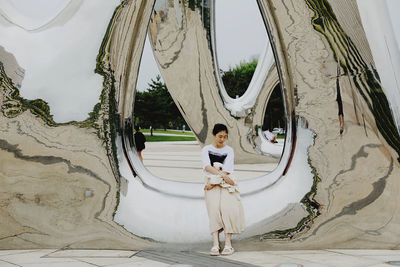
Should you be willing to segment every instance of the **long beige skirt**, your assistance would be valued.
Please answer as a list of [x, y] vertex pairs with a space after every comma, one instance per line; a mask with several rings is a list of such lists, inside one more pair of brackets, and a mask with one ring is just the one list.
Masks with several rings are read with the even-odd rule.
[[240, 233], [244, 230], [245, 224], [243, 207], [240, 198], [234, 195], [239, 193], [237, 192], [233, 193], [229, 193], [228, 189], [222, 188], [219, 186], [215, 186], [213, 189], [205, 191], [205, 195], [206, 205], [208, 213], [209, 219], [209, 224], [211, 233], [215, 232], [222, 229], [227, 233]]

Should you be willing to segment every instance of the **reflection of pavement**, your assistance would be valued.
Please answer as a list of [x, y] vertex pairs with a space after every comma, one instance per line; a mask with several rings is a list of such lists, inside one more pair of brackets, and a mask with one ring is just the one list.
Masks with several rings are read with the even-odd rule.
[[278, 158], [282, 155], [285, 139], [277, 138], [277, 143], [271, 143], [264, 135], [264, 134], [260, 127], [258, 130], [258, 135], [255, 139], [255, 143], [257, 147], [258, 150], [264, 155], [269, 155]]
[[[201, 149], [196, 141], [186, 141], [182, 142], [146, 142], [146, 148], [142, 153], [144, 160], [144, 165], [155, 175], [161, 178], [178, 181], [197, 182], [203, 182], [203, 175], [201, 163]], [[263, 164], [235, 164], [235, 177], [240, 180], [256, 177], [272, 171], [276, 167], [277, 163], [267, 163]]]

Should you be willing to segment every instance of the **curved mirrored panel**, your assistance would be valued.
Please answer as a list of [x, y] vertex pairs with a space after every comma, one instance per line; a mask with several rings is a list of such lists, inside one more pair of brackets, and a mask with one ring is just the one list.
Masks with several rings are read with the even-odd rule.
[[[7, 204], [1, 208], [0, 228], [4, 230], [0, 247], [10, 243], [14, 249], [29, 243], [37, 247], [64, 247], [66, 240], [80, 242], [84, 234], [92, 240], [105, 238], [119, 245], [128, 241], [132, 236], [129, 232], [121, 233], [113, 219], [118, 196], [120, 182], [113, 152], [115, 130], [113, 102], [109, 101], [110, 83], [94, 72], [100, 73], [100, 62], [96, 61], [99, 51], [104, 55], [105, 48], [102, 41], [120, 1], [10, 1], [0, 1], [0, 32], [2, 37], [0, 41], [0, 170], [0, 185], [6, 194], [1, 194], [1, 202]], [[37, 230], [21, 244], [17, 240], [21, 234], [25, 235], [28, 228]], [[39, 235], [46, 238], [34, 241]], [[122, 242], [114, 234], [120, 235]]]
[[76, 4], [82, 1], [60, 0], [51, 1], [45, 0], [41, 0], [33, 2], [32, 1], [20, 0], [13, 1], [7, 0], [1, 0], [1, 9], [0, 13], [5, 20], [11, 24], [21, 28], [28, 31], [36, 31], [44, 28], [45, 26], [50, 24], [60, 16], [61, 14], [70, 12], [74, 13], [75, 10], [68, 10], [68, 5]]
[[[214, 5], [213, 1], [202, 4], [190, 5], [191, 1], [171, 4], [167, 7], [156, 3], [155, 8], [149, 27], [149, 32], [155, 57], [159, 64], [161, 73], [171, 95], [194, 134], [202, 146], [211, 142], [210, 130], [216, 122], [224, 122], [234, 129], [229, 137], [229, 143], [237, 148], [237, 163], [260, 163], [269, 161], [254, 149], [254, 145], [251, 140], [256, 134], [256, 125], [262, 125], [265, 98], [272, 90], [271, 85], [276, 84], [278, 80], [277, 72], [271, 69], [271, 59], [273, 61], [273, 54], [269, 43], [265, 48], [264, 58], [259, 63], [264, 67], [257, 79], [252, 81], [257, 84], [257, 90], [241, 99], [241, 102], [230, 102], [221, 96], [218, 83], [219, 78], [215, 69], [215, 46], [212, 24], [214, 17], [210, 11], [210, 7]], [[199, 26], [205, 29], [199, 32]], [[268, 74], [270, 79], [266, 81]], [[214, 103], [211, 107], [209, 103]], [[204, 74], [203, 69], [207, 70]]]
[[[204, 178], [200, 155], [200, 148], [213, 142], [212, 129], [215, 123], [225, 123], [228, 127], [230, 135], [226, 143], [234, 149], [235, 157], [235, 176], [240, 186], [241, 194], [253, 211], [261, 211], [248, 214], [246, 218], [251, 226], [263, 218], [285, 209], [292, 200], [297, 211], [294, 221], [298, 221], [306, 212], [298, 202], [310, 188], [313, 181], [311, 172], [297, 180], [293, 172], [288, 172], [286, 167], [291, 155], [291, 149], [293, 141], [291, 133], [299, 126], [304, 134], [303, 149], [298, 148], [297, 153], [303, 153], [312, 142], [312, 132], [307, 130], [303, 121], [298, 124], [292, 119], [287, 120], [295, 123], [283, 126], [289, 134], [288, 138], [280, 140], [280, 153], [263, 153], [255, 142], [255, 138], [263, 127], [268, 101], [274, 102], [274, 88], [280, 91], [278, 70], [274, 68], [272, 47], [268, 42], [265, 47], [259, 73], [252, 82], [257, 83], [257, 90], [250, 94], [246, 93], [248, 102], [238, 105], [244, 112], [235, 114], [221, 94], [216, 70], [212, 23], [213, 19], [211, 9], [214, 3], [200, 2], [156, 1], [152, 13], [149, 25], [149, 38], [163, 81], [154, 78], [149, 85], [149, 92], [157, 88], [164, 92], [168, 91], [198, 143], [198, 147], [175, 143], [171, 146], [159, 143], [154, 145], [147, 142], [145, 150], [138, 142], [135, 147], [127, 146], [126, 136], [121, 136], [122, 142], [117, 148], [121, 175], [127, 179], [128, 185], [120, 200], [120, 204], [116, 213], [116, 221], [137, 235], [156, 239], [162, 241], [191, 242], [195, 240], [205, 240], [206, 234], [203, 200], [204, 184], [199, 180]], [[281, 192], [288, 186], [284, 181], [274, 186], [281, 178], [296, 184], [300, 182], [302, 186], [292, 186], [291, 198], [278, 197], [281, 205], [267, 212], [264, 204], [260, 205], [259, 193], [268, 191]], [[166, 221], [171, 222], [194, 209], [200, 211], [196, 215], [180, 221], [178, 225], [169, 223], [159, 224], [150, 217], [159, 212], [160, 208], [168, 212]], [[165, 128], [169, 126], [176, 127], [167, 117], [168, 109], [160, 106], [154, 101], [142, 101], [153, 104], [149, 107], [166, 115], [155, 116], [153, 123]], [[141, 112], [137, 101], [132, 119], [139, 122]], [[152, 201], [160, 202], [162, 206], [144, 204]], [[293, 162], [293, 165], [306, 163], [304, 158], [299, 161]], [[159, 129], [152, 127], [153, 135], [157, 135]], [[256, 230], [260, 233], [266, 230], [266, 226]], [[137, 92], [138, 102], [142, 96], [142, 92]], [[271, 199], [260, 202], [274, 203]], [[262, 194], [274, 198], [278, 195]], [[154, 227], [159, 229], [155, 232], [149, 230]], [[252, 179], [246, 179], [248, 174], [252, 174]], [[182, 232], [178, 239], [176, 231]], [[197, 164], [188, 168], [184, 165]], [[163, 134], [171, 134], [172, 130]], [[271, 142], [272, 147], [278, 145]], [[143, 129], [146, 133], [151, 130]], [[179, 174], [184, 177], [178, 179]]]
[[[399, 42], [400, 34], [398, 31], [400, 23], [396, 16], [392, 13], [399, 7], [397, 2], [392, 0], [381, 1], [379, 2], [367, 0], [368, 1], [357, 1], [359, 7], [361, 19], [371, 50], [376, 69], [372, 66], [372, 62], [368, 62], [373, 70], [375, 75], [384, 88], [387, 94], [391, 109], [397, 126], [397, 129], [400, 133], [400, 47]], [[385, 71], [389, 69], [393, 69], [393, 71]], [[397, 40], [396, 35], [395, 31], [397, 31]]]
[[[21, 96], [27, 99], [41, 99], [46, 102], [51, 110], [52, 119], [57, 122], [81, 121], [85, 120], [99, 99], [102, 88], [102, 77], [94, 72], [98, 51], [109, 22], [107, 18], [111, 18], [115, 8], [119, 4], [120, 0], [101, 1], [97, 4], [86, 1], [60, 1], [43, 0], [36, 2], [20, 0], [16, 1], [2, 0], [0, 8], [0, 28], [2, 39], [0, 44], [5, 50], [14, 55], [20, 67], [18, 72], [20, 91]], [[92, 12], [94, 8], [99, 8], [98, 12]]]
[[257, 144], [257, 149], [263, 154], [270, 156], [279, 158], [282, 155], [286, 133], [286, 117], [284, 111], [284, 105], [281, 90], [279, 82], [275, 87], [269, 99], [266, 107], [262, 126], [258, 128], [258, 135], [254, 139], [255, 144]]
[[[139, 249], [160, 246], [160, 242], [189, 243], [210, 242], [210, 231], [205, 201], [205, 184], [195, 179], [204, 178], [198, 152], [215, 140], [210, 131], [216, 123], [224, 123], [230, 131], [226, 143], [234, 150], [226, 154], [239, 177], [234, 199], [242, 203], [246, 228], [234, 241], [246, 247], [257, 249], [359, 247], [361, 243], [366, 247], [394, 249], [398, 247], [400, 218], [398, 214], [400, 179], [400, 137], [398, 129], [397, 50], [386, 1], [342, 1], [324, 0], [282, 1], [258, 0], [269, 39], [262, 52], [248, 90], [238, 99], [231, 98], [222, 90], [217, 59], [215, 1], [199, 0], [146, 1], [142, 0], [96, 1], [71, 0], [39, 1], [17, 0], [0, 0], [0, 187], [3, 191], [0, 195], [0, 248], [118, 248]], [[139, 141], [135, 141], [134, 126], [142, 123], [145, 136], [152, 136], [148, 127], [158, 124], [153, 129], [153, 136], [174, 137], [196, 139], [190, 143], [165, 143], [147, 142], [140, 159]], [[143, 50], [148, 48], [154, 55], [160, 74], [150, 74], [142, 87], [139, 72], [149, 69]], [[176, 106], [175, 117], [144, 93], [155, 89], [162, 94], [167, 104]], [[275, 113], [274, 107], [280, 95], [286, 116]], [[137, 110], [143, 102], [152, 104], [145, 113]], [[245, 179], [244, 167], [249, 168], [256, 177]], [[96, 85], [99, 81], [93, 71], [101, 75], [101, 94]], [[158, 112], [153, 122], [145, 116], [154, 111]], [[274, 165], [270, 170], [255, 168]], [[151, 42], [146, 48], [146, 35]]]
[[186, 182], [202, 182], [202, 171], [199, 163], [200, 147], [193, 134], [183, 118], [174, 101], [170, 95], [156, 63], [150, 43], [149, 38], [146, 38], [146, 42], [144, 48], [139, 69], [137, 88], [135, 98], [133, 118], [134, 118], [134, 128], [139, 127], [139, 130], [135, 129], [134, 140], [135, 140], [134, 147], [140, 156], [145, 167], [155, 176], [163, 179]]
[[[178, 108], [175, 104], [162, 77], [154, 58], [151, 46], [147, 37], [144, 47], [139, 70], [133, 117], [134, 127], [140, 127], [139, 131], [135, 130], [133, 138], [137, 152], [147, 170], [157, 177], [164, 179], [176, 181], [202, 183], [204, 179], [204, 173], [201, 164], [201, 147], [190, 128], [185, 121]], [[235, 165], [235, 175], [239, 180], [243, 180], [263, 175], [272, 171], [276, 167], [277, 163], [241, 164], [239, 163]], [[279, 139], [279, 146], [280, 150], [273, 155], [275, 158], [279, 158], [283, 149], [283, 136], [281, 135]], [[280, 106], [282, 114], [285, 110]], [[272, 154], [263, 152], [270, 157]], [[280, 126], [274, 120], [274, 125]]]
[[222, 81], [221, 85], [221, 90], [225, 90], [228, 95], [233, 99], [238, 98], [243, 95], [249, 86], [257, 66], [258, 61], [265, 49], [266, 43], [269, 42], [264, 24], [258, 6], [257, 1], [248, 1], [244, 2], [240, 0], [229, 1], [225, 0], [217, 0], [214, 4], [214, 13], [215, 43], [216, 56], [215, 61]]

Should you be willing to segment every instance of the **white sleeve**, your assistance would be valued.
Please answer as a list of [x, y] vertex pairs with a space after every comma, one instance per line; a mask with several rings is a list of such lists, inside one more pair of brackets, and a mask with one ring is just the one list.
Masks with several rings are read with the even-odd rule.
[[232, 148], [228, 151], [228, 154], [226, 160], [225, 158], [224, 164], [223, 171], [230, 172], [228, 173], [233, 173], [234, 169], [234, 152]]
[[201, 159], [202, 157], [202, 166], [204, 171], [205, 169], [205, 167], [209, 165], [210, 167], [211, 165], [211, 164], [209, 156], [207, 147], [204, 147], [202, 150]]
[[264, 132], [264, 136], [265, 136], [267, 140], [272, 140], [273, 138], [272, 133], [268, 131], [266, 131]]

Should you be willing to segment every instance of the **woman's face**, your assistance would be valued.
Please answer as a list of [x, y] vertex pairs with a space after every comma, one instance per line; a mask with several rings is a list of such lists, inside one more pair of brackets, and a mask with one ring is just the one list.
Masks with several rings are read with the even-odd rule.
[[213, 135], [215, 140], [215, 144], [219, 147], [223, 146], [225, 141], [227, 140], [228, 136], [227, 132], [225, 131], [221, 131], [219, 132], [215, 135]]

